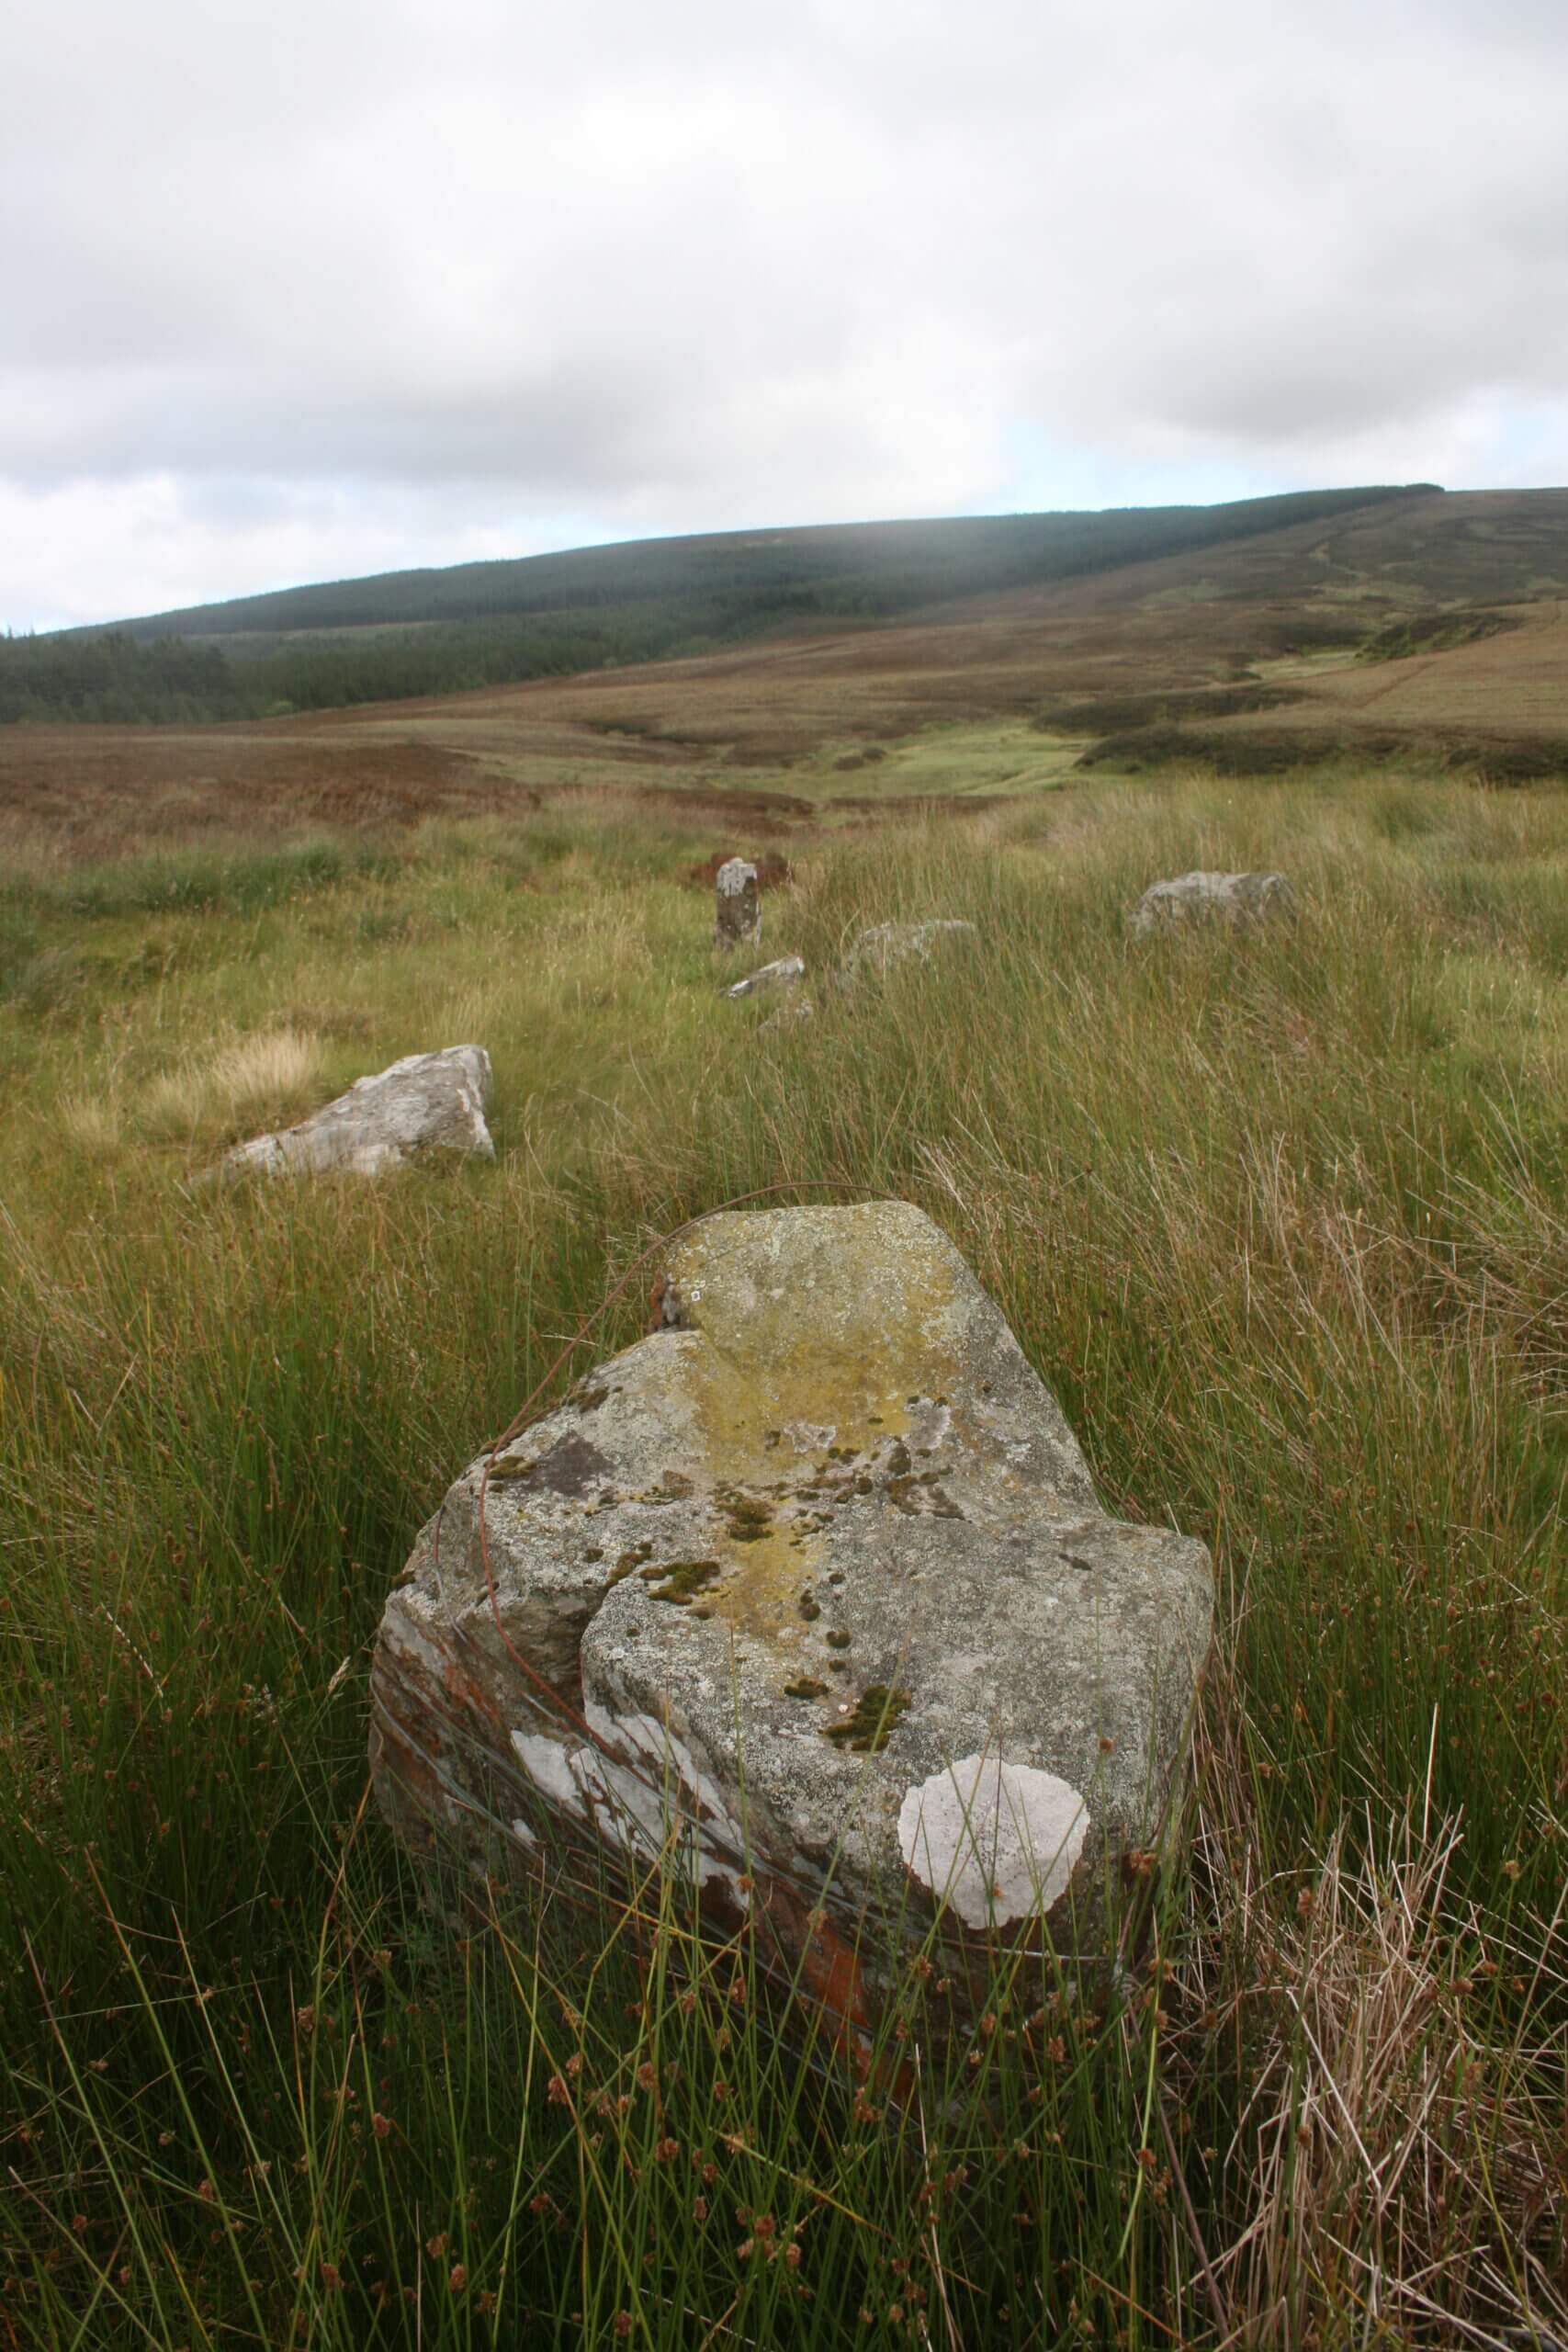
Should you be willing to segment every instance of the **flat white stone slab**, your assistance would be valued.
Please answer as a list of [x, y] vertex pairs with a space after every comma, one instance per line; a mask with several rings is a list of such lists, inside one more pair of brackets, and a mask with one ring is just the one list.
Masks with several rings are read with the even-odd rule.
[[739, 1000], [757, 993], [786, 989], [795, 986], [804, 976], [806, 967], [803, 959], [796, 955], [775, 960], [727, 988], [724, 992], [728, 999]]

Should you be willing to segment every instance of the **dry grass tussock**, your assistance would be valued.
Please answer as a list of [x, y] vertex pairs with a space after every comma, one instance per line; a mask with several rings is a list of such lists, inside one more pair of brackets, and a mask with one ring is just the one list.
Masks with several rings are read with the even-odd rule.
[[125, 1138], [125, 1117], [123, 1102], [113, 1093], [65, 1092], [59, 1098], [55, 1115], [67, 1140], [85, 1159], [109, 1159], [119, 1152]]
[[1568, 1979], [1562, 1905], [1547, 1919], [1503, 1903], [1485, 1917], [1450, 1893], [1463, 1823], [1428, 1819], [1417, 1801], [1400, 1821], [1339, 1826], [1314, 1871], [1270, 1872], [1249, 1811], [1240, 1717], [1223, 1703], [1212, 1713], [1227, 1752], [1206, 1759], [1193, 1857], [1200, 1927], [1166, 1996], [1177, 2018], [1166, 2098], [1196, 2081], [1228, 2044], [1239, 2062], [1239, 2098], [1228, 2145], [1211, 2151], [1235, 2199], [1220, 2228], [1188, 2218], [1219, 2341], [1272, 2351], [1303, 2345], [1459, 2343], [1492, 2346], [1568, 2344], [1567, 2209], [1560, 2090], [1568, 2042], [1562, 1999]]
[[270, 1120], [278, 1123], [299, 1115], [309, 1107], [324, 1066], [324, 1046], [319, 1035], [292, 1026], [238, 1038], [202, 1059], [192, 1056], [152, 1080], [142, 1092], [136, 1109], [141, 1129], [156, 1139], [191, 1141], [217, 1126]]
[[290, 1028], [244, 1038], [219, 1051], [210, 1065], [210, 1081], [215, 1093], [228, 1111], [238, 1114], [261, 1104], [301, 1099], [317, 1081], [322, 1064], [321, 1040]]

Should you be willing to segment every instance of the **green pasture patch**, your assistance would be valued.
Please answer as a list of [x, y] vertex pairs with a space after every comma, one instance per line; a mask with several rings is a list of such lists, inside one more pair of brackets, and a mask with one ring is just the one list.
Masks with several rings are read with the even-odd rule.
[[[846, 772], [845, 758], [863, 754], [864, 746], [834, 747], [812, 761], [808, 786], [815, 795], [840, 800], [954, 799], [1026, 797], [1035, 792], [1058, 789], [1072, 760], [1061, 746], [1045, 741], [1028, 720], [999, 720], [930, 727], [880, 747], [885, 756]], [[803, 770], [791, 770], [797, 790], [802, 786]]]

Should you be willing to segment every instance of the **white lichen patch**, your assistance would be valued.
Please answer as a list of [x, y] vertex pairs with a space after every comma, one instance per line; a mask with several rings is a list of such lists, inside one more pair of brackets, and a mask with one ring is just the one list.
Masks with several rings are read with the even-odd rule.
[[511, 1741], [515, 1756], [531, 1782], [548, 1803], [580, 1815], [582, 1810], [580, 1792], [571, 1770], [571, 1753], [559, 1741], [547, 1736], [513, 1729]]
[[637, 1712], [615, 1713], [590, 1698], [585, 1703], [584, 1720], [603, 1749], [626, 1748], [641, 1769], [644, 1786], [676, 1798], [685, 1811], [715, 1821], [739, 1843], [739, 1827], [729, 1820], [726, 1795], [697, 1764], [689, 1750], [656, 1715]]
[[780, 1433], [781, 1439], [787, 1440], [796, 1455], [815, 1455], [838, 1440], [838, 1429], [836, 1423], [795, 1419], [784, 1421]]
[[621, 1716], [589, 1700], [583, 1718], [594, 1740], [570, 1747], [546, 1736], [511, 1732], [511, 1746], [526, 1776], [544, 1799], [560, 1813], [592, 1822], [605, 1844], [644, 1863], [681, 1852], [703, 1885], [721, 1880], [742, 1908], [747, 1901], [743, 1833], [728, 1811], [723, 1794], [679, 1740], [653, 1715], [632, 1713]]
[[905, 1863], [919, 1883], [970, 1927], [1006, 1926], [1048, 1911], [1066, 1891], [1089, 1832], [1089, 1816], [1084, 1797], [1068, 1783], [1049, 1772], [991, 1757], [971, 1754], [908, 1790], [898, 1817], [898, 1840]]

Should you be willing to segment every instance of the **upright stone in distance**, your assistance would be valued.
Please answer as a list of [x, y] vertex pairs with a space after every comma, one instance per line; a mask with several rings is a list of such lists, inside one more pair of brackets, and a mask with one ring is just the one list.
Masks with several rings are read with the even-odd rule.
[[715, 941], [717, 947], [727, 950], [759, 944], [761, 933], [759, 880], [756, 866], [738, 856], [724, 863], [716, 876]]
[[489, 1868], [566, 1843], [645, 1870], [682, 1852], [710, 1912], [728, 1928], [748, 1912], [846, 2029], [866, 2026], [900, 1953], [927, 1935], [936, 1907], [961, 1956], [994, 1931], [1097, 1941], [1106, 1886], [1129, 1851], [1155, 1849], [1185, 1758], [1190, 1716], [1213, 1625], [1211, 1563], [1201, 1543], [1105, 1516], [1073, 1434], [1000, 1315], [945, 1235], [912, 1204], [716, 1215], [671, 1247], [663, 1272], [660, 1329], [595, 1370], [561, 1408], [454, 1485], [386, 1607], [372, 1668], [372, 1768], [382, 1809], [412, 1846]]

